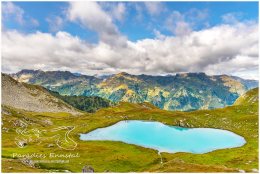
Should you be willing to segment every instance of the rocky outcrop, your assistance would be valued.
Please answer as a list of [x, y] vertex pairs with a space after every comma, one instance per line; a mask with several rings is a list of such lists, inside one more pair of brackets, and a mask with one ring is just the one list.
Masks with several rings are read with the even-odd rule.
[[179, 126], [180, 127], [192, 128], [194, 126], [192, 125], [188, 123], [187, 123], [186, 119], [182, 119], [184, 120], [180, 120], [175, 123], [175, 125]]
[[90, 166], [84, 166], [82, 170], [82, 173], [94, 173], [94, 168]]
[[34, 161], [29, 158], [21, 158], [20, 161], [21, 163], [29, 167], [33, 168], [37, 168], [38, 166], [33, 162]]
[[5, 74], [2, 74], [2, 104], [5, 105], [20, 109], [23, 109], [28, 111], [41, 112], [65, 112], [73, 114], [80, 114], [80, 112], [79, 112], [71, 106], [56, 98], [50, 94], [43, 87], [22, 83], [18, 82], [9, 76]]

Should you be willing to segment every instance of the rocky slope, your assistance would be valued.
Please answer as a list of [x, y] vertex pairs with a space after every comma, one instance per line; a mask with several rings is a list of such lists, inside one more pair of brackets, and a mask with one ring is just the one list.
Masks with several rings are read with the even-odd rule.
[[258, 86], [258, 82], [253, 80], [246, 80], [236, 77], [224, 75], [213, 76], [209, 76], [204, 73], [185, 73], [173, 75], [163, 76], [137, 75], [132, 75], [124, 72], [117, 74], [104, 77], [87, 76], [78, 74], [76, 75], [67, 71], [55, 71], [23, 70], [11, 76], [19, 81], [41, 85], [51, 90], [59, 92], [62, 95], [70, 95], [97, 96], [108, 99], [114, 102], [123, 101], [136, 103], [149, 102], [162, 109], [187, 111], [191, 110], [220, 108], [233, 104], [238, 97], [242, 95], [248, 90]]
[[234, 105], [258, 105], [259, 99], [259, 88], [255, 88], [247, 92], [241, 96], [235, 101]]
[[14, 79], [9, 76], [5, 74], [1, 74], [2, 80], [2, 104], [5, 105], [20, 109], [23, 109], [28, 111], [41, 112], [65, 112], [73, 114], [81, 114], [76, 109], [57, 98], [56, 98], [50, 94], [47, 90], [40, 86], [32, 85], [15, 81]]

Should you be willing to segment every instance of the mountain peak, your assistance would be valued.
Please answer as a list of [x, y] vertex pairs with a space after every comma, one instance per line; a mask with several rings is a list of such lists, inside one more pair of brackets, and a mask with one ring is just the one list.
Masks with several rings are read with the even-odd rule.
[[129, 76], [131, 75], [125, 72], [121, 72], [115, 75], [118, 76]]
[[40, 72], [44, 72], [42, 70], [38, 70], [26, 69], [22, 69], [22, 70], [16, 73], [17, 74], [35, 74]]
[[203, 77], [201, 78], [206, 77], [208, 76], [203, 72], [188, 72], [186, 73], [178, 73], [177, 72], [176, 77], [186, 78], [187, 77]]

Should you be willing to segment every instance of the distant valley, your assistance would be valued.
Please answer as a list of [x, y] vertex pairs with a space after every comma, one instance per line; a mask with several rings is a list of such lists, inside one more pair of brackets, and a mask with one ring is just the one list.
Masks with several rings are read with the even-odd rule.
[[30, 70], [23, 70], [10, 76], [17, 80], [17, 81], [31, 84], [40, 85], [52, 91], [58, 92], [60, 95], [75, 96], [95, 96], [104, 98], [114, 102], [120, 102], [120, 101], [136, 103], [148, 102], [164, 110], [173, 110], [188, 111], [202, 109], [208, 109], [221, 108], [227, 106], [232, 105], [238, 97], [242, 95], [247, 91], [258, 86], [258, 81], [252, 80], [247, 80], [237, 77], [225, 75], [220, 75], [210, 76], [203, 73], [185, 73], [173, 75], [162, 76], [140, 75], [132, 75], [124, 72], [112, 75], [102, 76], [91, 76], [74, 73], [67, 71], [52, 71]]

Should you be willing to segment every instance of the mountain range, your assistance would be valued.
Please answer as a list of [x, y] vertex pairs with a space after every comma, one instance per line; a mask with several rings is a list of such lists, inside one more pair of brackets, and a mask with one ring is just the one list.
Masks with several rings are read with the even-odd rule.
[[30, 70], [23, 70], [10, 75], [18, 81], [42, 86], [52, 91], [58, 92], [60, 95], [75, 96], [97, 96], [116, 102], [122, 101], [136, 103], [148, 102], [162, 109], [169, 110], [174, 110], [187, 111], [201, 109], [208, 109], [221, 108], [233, 104], [239, 96], [243, 95], [247, 91], [258, 86], [258, 81], [254, 80], [248, 80], [233, 76], [223, 75], [215, 75], [211, 76], [204, 73], [184, 73], [173, 75], [160, 76], [144, 75], [134, 75], [123, 72], [116, 74], [104, 76], [92, 76], [72, 73], [68, 71], [52, 71]]

